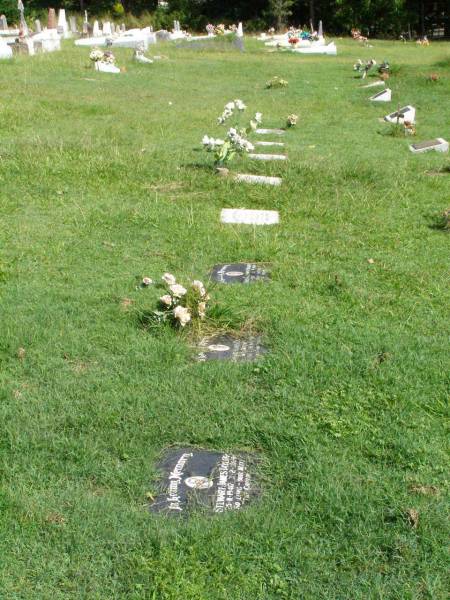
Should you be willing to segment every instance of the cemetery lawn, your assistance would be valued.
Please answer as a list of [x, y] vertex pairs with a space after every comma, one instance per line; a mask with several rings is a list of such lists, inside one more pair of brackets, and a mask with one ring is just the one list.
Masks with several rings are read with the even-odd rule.
[[[439, 228], [439, 216], [449, 205], [449, 173], [432, 174], [449, 164], [449, 154], [411, 154], [407, 139], [383, 135], [389, 128], [378, 119], [406, 103], [417, 107], [417, 142], [441, 136], [449, 140], [450, 43], [433, 43], [429, 48], [375, 41], [372, 49], [337, 39], [338, 57], [295, 56], [266, 51], [262, 44], [247, 41], [245, 54], [227, 48], [204, 50], [159, 46], [156, 51], [169, 57], [149, 66], [132, 63], [130, 49], [114, 53], [127, 72], [117, 76], [96, 73], [87, 65], [89, 51], [66, 44], [62, 52], [0, 63], [0, 154], [0, 416], [0, 597], [5, 600], [64, 599], [251, 600], [276, 599], [444, 599], [447, 594], [447, 460], [444, 422], [449, 391], [449, 234]], [[213, 286], [210, 294], [232, 326], [262, 332], [271, 354], [259, 364], [193, 363], [187, 335], [164, 330], [157, 334], [140, 327], [139, 312], [155, 307], [156, 288], [136, 289], [143, 275], [157, 280], [167, 270], [181, 279], [204, 279], [213, 264], [243, 260], [273, 263], [271, 284]], [[163, 449], [178, 443], [227, 451], [248, 450], [261, 454], [262, 498], [241, 512], [179, 520], [151, 515], [146, 507], [155, 491], [155, 464]], [[299, 125], [284, 136], [289, 163], [261, 163], [238, 157], [232, 171], [283, 176], [281, 188], [239, 185], [212, 174], [212, 157], [199, 148], [203, 134], [225, 135], [215, 122], [226, 101], [241, 97], [251, 112], [262, 111], [265, 127], [281, 127], [289, 113], [299, 114]], [[362, 90], [351, 69], [356, 58], [391, 61], [393, 103], [370, 103], [367, 98], [379, 89]], [[219, 210], [234, 207], [279, 210], [281, 224], [269, 227], [221, 225]], [[265, 90], [265, 82], [276, 74], [290, 81], [286, 89]], [[426, 80], [433, 71], [441, 76], [436, 84]]]

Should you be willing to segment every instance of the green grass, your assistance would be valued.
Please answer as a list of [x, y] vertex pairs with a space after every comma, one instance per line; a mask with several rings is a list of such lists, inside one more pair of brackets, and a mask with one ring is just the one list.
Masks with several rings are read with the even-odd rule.
[[[6, 600], [53, 599], [261, 600], [270, 599], [442, 599], [446, 597], [447, 460], [444, 422], [449, 390], [449, 235], [434, 225], [449, 204], [449, 174], [428, 175], [448, 164], [448, 154], [410, 154], [407, 139], [385, 136], [379, 118], [407, 103], [417, 107], [417, 141], [440, 136], [449, 140], [450, 44], [433, 44], [429, 48], [375, 41], [371, 49], [338, 39], [339, 57], [305, 57], [265, 52], [264, 46], [249, 41], [246, 52], [157, 48], [170, 58], [149, 66], [133, 64], [130, 49], [115, 53], [127, 72], [116, 77], [87, 70], [88, 51], [67, 45], [61, 53], [16, 59], [0, 65], [0, 243], [0, 410], [2, 429], [0, 440], [0, 597]], [[213, 263], [240, 260], [272, 262], [274, 275], [270, 285], [214, 287], [213, 299], [239, 323], [254, 321], [272, 350], [262, 365], [192, 363], [185, 338], [168, 330], [156, 336], [139, 326], [138, 311], [153, 308], [154, 289], [136, 290], [138, 280], [171, 271], [181, 278], [204, 278]], [[164, 448], [176, 442], [223, 450], [249, 449], [262, 454], [263, 497], [240, 513], [177, 522], [148, 514], [146, 493], [154, 488], [156, 459]], [[239, 157], [232, 170], [284, 176], [281, 189], [240, 186], [212, 174], [210, 156], [198, 149], [202, 135], [223, 133], [214, 121], [227, 101], [237, 97], [264, 114], [264, 126], [283, 126], [288, 113], [300, 115], [299, 126], [285, 134], [289, 164], [258, 164]], [[394, 95], [392, 104], [370, 104], [367, 98], [378, 90], [361, 90], [351, 67], [357, 58], [387, 59], [398, 68], [389, 83]], [[219, 212], [224, 206], [280, 210], [280, 226], [263, 228], [220, 225]], [[265, 90], [265, 82], [276, 74], [290, 82], [287, 89]], [[405, 516], [409, 509], [419, 510], [419, 525], [413, 529]], [[437, 84], [426, 81], [430, 71], [441, 74]]]

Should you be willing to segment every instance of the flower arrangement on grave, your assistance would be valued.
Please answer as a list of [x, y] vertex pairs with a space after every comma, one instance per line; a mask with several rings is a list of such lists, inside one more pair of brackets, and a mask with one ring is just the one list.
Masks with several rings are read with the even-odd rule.
[[290, 114], [287, 118], [287, 127], [291, 128], [296, 126], [298, 121], [298, 116], [294, 114]]
[[206, 30], [209, 36], [210, 35], [214, 35], [215, 31], [215, 26], [210, 23], [206, 25]]
[[271, 36], [275, 35], [275, 28], [272, 27], [268, 29], [268, 35]]
[[215, 34], [221, 36], [225, 34], [225, 26], [224, 24], [220, 24], [216, 26], [214, 32]]
[[110, 51], [103, 52], [103, 51], [97, 48], [92, 50], [89, 57], [91, 61], [95, 63], [97, 62], [101, 62], [114, 65], [115, 63], [115, 58], [114, 54]]
[[390, 73], [390, 64], [385, 60], [379, 65], [378, 69], [378, 73], [382, 74], [385, 73]]
[[[160, 324], [167, 322], [174, 326], [184, 328], [187, 324], [192, 325], [205, 319], [210, 298], [204, 285], [200, 280], [194, 280], [185, 286], [177, 282], [175, 276], [170, 273], [164, 273], [160, 287], [165, 292], [159, 297], [157, 308], [151, 312], [151, 318], [155, 323]], [[145, 280], [150, 281], [149, 286], [152, 281], [148, 278], [144, 278], [143, 284]]]
[[269, 89], [275, 88], [286, 87], [288, 86], [288, 81], [287, 81], [283, 79], [278, 76], [275, 76], [270, 80], [266, 82], [266, 88]]
[[366, 62], [364, 62], [359, 59], [358, 60], [355, 64], [354, 63], [353, 70], [359, 73], [361, 77], [361, 79], [365, 79], [366, 78], [369, 71], [377, 64], [375, 60], [373, 59], [370, 60]]
[[406, 136], [411, 135], [416, 135], [416, 131], [415, 124], [409, 121], [405, 121], [403, 122], [404, 128], [404, 133]]
[[[246, 127], [240, 127], [236, 123], [234, 127], [229, 128], [225, 139], [215, 138], [205, 135], [202, 140], [203, 147], [208, 152], [214, 153], [214, 164], [216, 168], [221, 168], [230, 162], [236, 155], [250, 152], [254, 150], [254, 146], [247, 138], [250, 132], [256, 129], [262, 122], [262, 113], [257, 112]], [[229, 119], [234, 116], [238, 116], [244, 112], [247, 108], [244, 102], [240, 99], [236, 99], [227, 103], [222, 114], [218, 119], [218, 124], [223, 124]]]
[[300, 40], [298, 37], [292, 36], [294, 37], [289, 37], [288, 40], [289, 44], [291, 44], [293, 46], [298, 44]]

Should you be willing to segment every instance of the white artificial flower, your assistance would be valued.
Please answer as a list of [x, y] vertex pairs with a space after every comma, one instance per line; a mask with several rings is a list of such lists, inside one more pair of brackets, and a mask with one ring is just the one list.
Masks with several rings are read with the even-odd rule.
[[179, 298], [185, 295], [187, 291], [182, 285], [178, 284], [172, 284], [174, 285], [170, 285], [170, 290], [175, 297]]
[[162, 275], [162, 280], [168, 285], [173, 285], [176, 283], [176, 279], [172, 274], [168, 273], [164, 273], [163, 277]]
[[237, 109], [237, 110], [242, 111], [246, 109], [247, 108], [243, 101], [239, 99], [238, 99], [234, 101], [235, 105]]
[[167, 306], [171, 306], [172, 302], [172, 297], [168, 294], [167, 294], [160, 297], [160, 301]]
[[181, 306], [177, 306], [174, 310], [174, 316], [179, 322], [182, 327], [184, 327], [191, 319], [191, 315], [189, 311], [190, 310], [186, 308]]
[[144, 277], [142, 281], [142, 285], [146, 286], [150, 286], [148, 285], [152, 284], [152, 279], [148, 278], [149, 277]]
[[202, 144], [205, 145], [209, 145], [210, 141], [210, 139], [208, 135], [204, 135], [202, 139]]
[[234, 102], [230, 102], [225, 105], [225, 110], [231, 111], [235, 109], [235, 104]]
[[203, 283], [202, 282], [198, 280], [194, 280], [192, 283], [192, 287], [199, 292], [199, 293], [202, 297], [206, 294], [206, 290]]
[[258, 112], [255, 115], [254, 119], [259, 125], [262, 121], [262, 113]]
[[206, 314], [206, 302], [200, 302], [198, 305], [198, 314], [200, 318], [204, 318]]

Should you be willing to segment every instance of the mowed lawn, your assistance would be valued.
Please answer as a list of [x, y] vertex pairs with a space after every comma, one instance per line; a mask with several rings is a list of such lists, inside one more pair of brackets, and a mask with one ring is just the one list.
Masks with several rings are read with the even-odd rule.
[[[228, 48], [201, 50], [159, 45], [154, 52], [168, 57], [149, 66], [132, 63], [132, 50], [117, 50], [117, 62], [127, 70], [118, 76], [95, 73], [89, 65], [88, 51], [66, 43], [62, 52], [0, 63], [0, 419], [0, 597], [6, 600], [87, 599], [91, 600], [442, 599], [448, 595], [447, 455], [445, 421], [449, 391], [449, 234], [439, 228], [439, 215], [450, 206], [450, 173], [435, 174], [449, 164], [449, 154], [411, 154], [408, 139], [383, 135], [389, 128], [378, 119], [409, 103], [417, 108], [417, 141], [450, 136], [450, 43], [434, 43], [428, 48], [377, 41], [368, 49], [348, 40], [337, 40], [338, 57], [296, 56], [271, 52], [255, 41], [247, 41], [245, 54]], [[155, 333], [140, 326], [139, 313], [155, 307], [156, 288], [136, 289], [143, 275], [157, 280], [167, 270], [181, 279], [205, 279], [213, 264], [243, 260], [273, 263], [271, 284], [211, 286], [216, 313], [231, 326], [261, 332], [271, 353], [259, 364], [193, 363], [188, 336], [166, 329]], [[148, 503], [156, 484], [156, 461], [164, 449], [176, 443], [226, 451], [248, 450], [261, 455], [262, 497], [240, 512], [178, 520], [149, 514]], [[233, 171], [283, 176], [281, 188], [239, 185], [213, 174], [212, 157], [201, 150], [202, 135], [224, 136], [216, 121], [226, 102], [239, 97], [248, 105], [248, 116], [261, 110], [265, 127], [281, 127], [289, 113], [299, 114], [299, 125], [284, 136], [289, 163], [258, 163], [239, 157], [232, 165]], [[391, 61], [393, 102], [373, 103], [351, 70], [356, 58]], [[269, 227], [221, 225], [218, 217], [225, 206], [279, 210], [280, 225]], [[290, 82], [286, 89], [266, 90], [264, 82], [277, 74]], [[441, 75], [437, 83], [428, 82], [430, 72]]]

